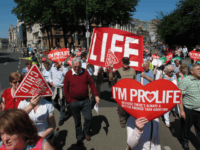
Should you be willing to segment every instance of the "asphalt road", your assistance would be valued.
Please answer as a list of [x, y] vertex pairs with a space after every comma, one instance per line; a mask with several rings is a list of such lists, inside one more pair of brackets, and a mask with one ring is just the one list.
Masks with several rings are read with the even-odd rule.
[[[104, 83], [101, 87], [101, 96], [100, 94], [101, 99], [99, 111], [99, 116], [93, 109], [92, 112], [93, 114], [91, 132], [91, 141], [84, 140], [84, 145], [80, 147], [76, 146], [75, 130], [75, 126], [74, 121], [72, 116], [71, 118], [70, 112], [66, 109], [66, 120], [64, 124], [59, 129], [59, 135], [56, 141], [56, 146], [58, 150], [125, 150], [127, 146], [126, 141], [127, 140], [126, 133], [126, 128], [121, 128], [117, 112], [117, 105], [115, 101], [110, 100], [111, 94], [111, 88], [108, 87], [108, 82], [104, 82]], [[18, 52], [14, 54], [9, 52], [0, 52], [0, 81], [2, 89], [10, 87], [8, 77], [11, 72], [17, 71], [21, 72], [25, 65], [25, 60], [18, 61], [18, 57], [22, 57], [22, 54]], [[169, 130], [165, 125], [160, 117], [160, 128], [159, 132], [161, 145], [163, 150], [183, 150], [179, 141], [180, 137], [180, 121], [178, 117], [174, 117], [171, 113], [170, 119], [172, 127], [175, 129], [175, 133], [172, 134]], [[196, 139], [194, 129], [192, 126], [190, 137], [189, 147], [190, 145], [190, 150], [195, 150], [196, 144]], [[55, 114], [56, 122], [58, 125], [59, 117], [59, 112], [55, 108]], [[186, 60], [183, 60], [183, 63], [189, 63], [191, 59], [187, 58]], [[82, 120], [83, 123], [83, 117]]]

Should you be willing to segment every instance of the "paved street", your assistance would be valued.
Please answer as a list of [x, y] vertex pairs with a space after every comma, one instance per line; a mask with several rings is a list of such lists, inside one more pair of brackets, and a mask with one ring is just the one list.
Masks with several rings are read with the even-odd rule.
[[[84, 144], [81, 148], [76, 146], [75, 130], [75, 126], [74, 121], [69, 112], [66, 108], [66, 117], [64, 125], [61, 125], [59, 135], [56, 141], [56, 146], [58, 150], [118, 150], [125, 150], [127, 146], [126, 141], [127, 140], [126, 133], [126, 128], [121, 128], [117, 112], [117, 105], [115, 101], [110, 101], [111, 93], [111, 88], [108, 88], [108, 82], [104, 82], [104, 83], [101, 87], [101, 96], [100, 94], [101, 99], [99, 111], [99, 117], [93, 109], [92, 112], [93, 116], [92, 120], [91, 137], [91, 141], [83, 140]], [[20, 73], [25, 66], [25, 60], [20, 61], [17, 59], [23, 55], [19, 52], [14, 54], [9, 52], [0, 52], [0, 69], [1, 67], [0, 76], [0, 82], [3, 89], [10, 87], [8, 77], [11, 72], [17, 71], [17, 69]], [[182, 150], [181, 144], [179, 142], [180, 132], [180, 120], [176, 117], [171, 114], [170, 118], [172, 127], [176, 130], [174, 134], [170, 133], [169, 129], [165, 125], [160, 117], [160, 131], [159, 131], [162, 149], [165, 150]], [[196, 142], [194, 129], [192, 126], [192, 131], [190, 135], [190, 140], [189, 145], [191, 150], [195, 150]], [[55, 114], [56, 122], [58, 125], [59, 113], [56, 109]], [[189, 63], [191, 59], [187, 58], [186, 60], [183, 60], [183, 63]]]

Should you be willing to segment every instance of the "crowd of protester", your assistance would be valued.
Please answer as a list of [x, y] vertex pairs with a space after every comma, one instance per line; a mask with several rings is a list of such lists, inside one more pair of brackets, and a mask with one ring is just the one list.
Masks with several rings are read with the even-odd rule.
[[[121, 79], [128, 78], [136, 80], [143, 85], [145, 85], [155, 80], [164, 79], [171, 81], [182, 90], [181, 104], [173, 109], [181, 119], [181, 130], [183, 131], [181, 135], [181, 143], [184, 149], [189, 149], [188, 142], [190, 128], [194, 123], [198, 141], [200, 145], [200, 129], [198, 99], [200, 97], [198, 89], [199, 89], [200, 66], [198, 62], [192, 61], [190, 65], [182, 64], [181, 58], [186, 59], [188, 51], [186, 46], [182, 47], [177, 47], [173, 60], [160, 66], [153, 66], [152, 61], [166, 55], [163, 54], [163, 50], [169, 51], [169, 45], [163, 45], [159, 56], [157, 50], [154, 55], [144, 53], [143, 72], [138, 72], [129, 66], [130, 62], [128, 57], [122, 58], [122, 67], [113, 72], [114, 65], [112, 62], [109, 68], [105, 68], [89, 64], [87, 62], [88, 50], [84, 49], [71, 50], [72, 63], [72, 67], [67, 67], [61, 62], [51, 62], [44, 57], [42, 58], [36, 51], [31, 53], [31, 57], [21, 58], [26, 60], [26, 66], [21, 73], [14, 72], [10, 74], [9, 79], [11, 87], [5, 90], [2, 95], [2, 101], [0, 105], [0, 111], [5, 112], [0, 117], [0, 133], [2, 141], [0, 144], [1, 148], [16, 147], [20, 147], [17, 149], [28, 149], [32, 148], [45, 149], [55, 149], [50, 140], [53, 138], [56, 125], [54, 114], [54, 108], [58, 109], [60, 113], [58, 126], [62, 126], [64, 123], [66, 105], [70, 105], [69, 110], [74, 118], [77, 142], [78, 146], [82, 145], [84, 139], [91, 141], [90, 132], [92, 113], [91, 114], [93, 100], [95, 100], [98, 105], [100, 101], [100, 92], [104, 77], [106, 72], [111, 86]], [[137, 150], [148, 149], [153, 149], [157, 150], [161, 149], [159, 135], [159, 118], [149, 121], [145, 118], [135, 118], [129, 115], [122, 107], [118, 105], [118, 109], [119, 121], [122, 128], [127, 127], [127, 149]], [[22, 80], [27, 74], [33, 64], [38, 65], [46, 81], [52, 89], [53, 93], [53, 97], [43, 97], [36, 95], [31, 98], [14, 98], [14, 93]], [[170, 111], [163, 115], [166, 125], [172, 133], [175, 129], [170, 123], [169, 117]], [[81, 123], [81, 115], [81, 111], [84, 119], [83, 130]], [[56, 46], [55, 50], [61, 49]], [[14, 132], [13, 129], [19, 129]]]

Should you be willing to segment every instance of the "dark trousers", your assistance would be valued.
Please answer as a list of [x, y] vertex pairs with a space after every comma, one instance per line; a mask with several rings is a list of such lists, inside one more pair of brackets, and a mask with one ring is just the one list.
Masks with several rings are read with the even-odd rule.
[[130, 116], [119, 104], [118, 106], [118, 111], [120, 122], [121, 123], [126, 123], [129, 116]]
[[[59, 99], [60, 103], [60, 107], [58, 103], [58, 102], [59, 95], [58, 97], [59, 93], [59, 89], [57, 92], [57, 95], [54, 101], [52, 98], [52, 101], [51, 101], [54, 106], [55, 107], [59, 109], [60, 113], [60, 115], [59, 120], [63, 120], [65, 117], [65, 101], [64, 92], [64, 88], [62, 88], [63, 92], [63, 98], [61, 99]], [[54, 89], [56, 88], [52, 87], [52, 91], [56, 90]]]
[[[91, 108], [91, 104], [89, 98], [86, 99], [82, 101], [73, 101], [70, 105], [70, 109], [75, 122], [75, 124], [76, 136], [77, 140], [83, 140], [84, 135], [85, 133], [85, 135], [89, 135], [91, 123], [92, 115]], [[83, 119], [84, 117], [84, 122], [83, 126], [84, 128], [82, 132], [82, 128], [81, 121], [81, 116], [80, 112], [82, 111]], [[84, 130], [84, 134], [83, 133]]]
[[194, 125], [197, 139], [198, 140], [199, 148], [200, 150], [200, 112], [188, 109], [189, 108], [184, 107], [184, 110], [186, 115], [186, 119], [181, 118], [181, 143], [184, 144], [188, 144], [190, 130], [192, 126], [193, 125]]
[[[97, 76], [93, 76], [92, 78], [97, 90], [99, 96], [100, 98], [100, 92], [101, 80], [97, 78], [101, 78]], [[102, 80], [102, 82], [103, 82], [103, 81]]]

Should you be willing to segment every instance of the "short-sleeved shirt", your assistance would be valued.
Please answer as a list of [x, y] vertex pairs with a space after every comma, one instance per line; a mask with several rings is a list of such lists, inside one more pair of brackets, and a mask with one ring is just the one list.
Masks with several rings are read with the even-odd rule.
[[174, 71], [175, 73], [179, 72], [180, 65], [177, 67], [174, 63], [173, 67], [174, 65]]
[[[143, 72], [146, 76], [151, 77], [153, 80], [154, 78], [153, 71], [149, 69], [149, 71], [147, 72]], [[143, 85], [145, 85], [149, 83], [150, 81], [145, 78], [143, 78]], [[137, 81], [140, 82], [141, 82], [141, 73], [138, 73], [137, 76]]]
[[[54, 108], [52, 104], [44, 99], [40, 99], [36, 112], [35, 114], [34, 109], [31, 110], [29, 114], [30, 119], [33, 121], [38, 131], [38, 135], [40, 135], [45, 131], [46, 131], [47, 128], [49, 128], [49, 124], [48, 120], [49, 116], [53, 115], [54, 113]], [[30, 103], [30, 101], [26, 99], [26, 100], [21, 101], [18, 106], [18, 109], [25, 109]]]
[[136, 81], [137, 78], [136, 73], [134, 69], [130, 67], [128, 68], [130, 69], [126, 70], [122, 67], [120, 68], [114, 72], [113, 77], [113, 79], [118, 81], [125, 78], [135, 79]]
[[27, 72], [26, 66], [24, 69], [23, 67], [22, 74], [23, 75], [25, 75]]
[[5, 110], [14, 108], [18, 108], [18, 104], [24, 99], [26, 98], [14, 98], [11, 93], [11, 88], [7, 88], [9, 89], [5, 89], [2, 95], [2, 96], [5, 100]]
[[188, 49], [187, 48], [183, 48], [183, 52], [186, 53]]
[[197, 111], [200, 111], [200, 79], [196, 79], [191, 75], [189, 75], [179, 82], [178, 87], [182, 90], [183, 100], [183, 104], [186, 108]]

